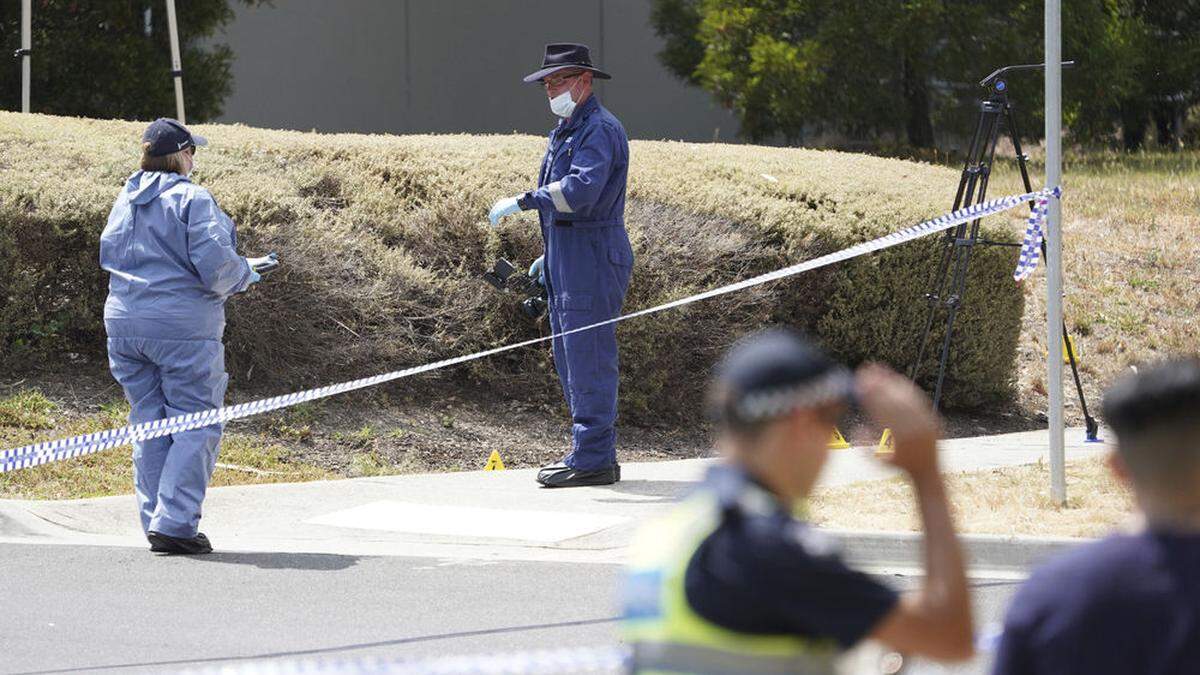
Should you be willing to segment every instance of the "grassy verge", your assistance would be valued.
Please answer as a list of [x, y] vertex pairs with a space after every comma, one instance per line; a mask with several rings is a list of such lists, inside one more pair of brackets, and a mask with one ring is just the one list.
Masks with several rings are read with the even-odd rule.
[[[236, 422], [227, 427], [213, 483], [217, 486], [482, 469], [492, 451], [498, 451], [509, 468], [530, 468], [559, 460], [570, 446], [565, 410], [504, 399], [465, 400], [451, 392], [416, 397], [385, 387], [323, 402], [306, 404]], [[124, 425], [128, 407], [118, 399], [120, 392], [106, 373], [75, 369], [69, 373], [43, 374], [37, 381], [7, 382], [0, 378], [0, 449]], [[0, 499], [67, 499], [132, 493], [132, 471], [129, 446], [48, 465], [0, 475]], [[704, 429], [623, 426], [620, 454], [625, 462], [697, 457], [708, 452], [709, 440]], [[245, 401], [235, 396], [229, 403]]]
[[[1081, 537], [1095, 537], [1130, 522], [1133, 506], [1130, 493], [1114, 480], [1103, 459], [1095, 458], [1067, 463], [1068, 501], [1066, 506], [1057, 506], [1048, 497], [1048, 467], [1042, 464], [951, 474], [947, 479], [949, 493], [960, 532], [985, 534]], [[898, 478], [820, 490], [815, 494], [810, 504], [813, 521], [821, 526], [859, 530], [918, 531], [919, 524], [911, 489], [905, 480]]]
[[[68, 499], [132, 493], [132, 463], [128, 447], [0, 475], [0, 498], [19, 499]], [[64, 436], [89, 433], [126, 424], [128, 406], [122, 402], [100, 404], [98, 412], [80, 413], [57, 404], [35, 389], [27, 389], [0, 399], [0, 448], [8, 448]], [[313, 480], [336, 477], [334, 473], [322, 468], [294, 460], [287, 448], [270, 438], [255, 434], [233, 433], [225, 436], [217, 469], [213, 478], [214, 486]]]
[[[1132, 365], [1178, 353], [1196, 353], [1200, 340], [1200, 224], [1200, 150], [1173, 153], [1158, 152], [1129, 155], [1106, 152], [1067, 152], [1064, 173], [1063, 273], [1066, 297], [1064, 307], [1069, 332], [1081, 353], [1084, 384], [1095, 417], [1103, 388]], [[1018, 395], [1021, 406], [1033, 411], [1046, 409], [1046, 369], [1045, 274], [1041, 270], [1024, 283], [1025, 302], [1018, 358]], [[1016, 170], [1005, 166], [994, 174], [992, 191], [1005, 192], [1021, 190]], [[1082, 414], [1071, 393], [1067, 398], [1069, 420], [1078, 425]], [[1044, 175], [1040, 157], [1034, 155], [1034, 177]], [[1066, 386], [1072, 387], [1068, 372]]]

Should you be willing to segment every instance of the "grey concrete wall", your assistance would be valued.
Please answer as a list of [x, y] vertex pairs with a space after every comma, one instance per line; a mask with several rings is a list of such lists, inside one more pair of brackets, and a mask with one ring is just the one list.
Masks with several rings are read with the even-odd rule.
[[341, 132], [423, 133], [428, 132], [544, 133], [554, 122], [541, 87], [523, 84], [520, 78], [539, 67], [544, 43], [576, 40], [592, 47], [594, 62], [615, 77], [597, 88], [602, 102], [621, 118], [632, 138], [736, 141], [737, 119], [714, 103], [709, 95], [674, 78], [656, 59], [662, 44], [649, 25], [649, 0], [275, 0], [275, 7], [237, 8], [237, 19], [226, 28], [225, 40], [235, 52], [234, 88], [220, 120], [264, 127]]

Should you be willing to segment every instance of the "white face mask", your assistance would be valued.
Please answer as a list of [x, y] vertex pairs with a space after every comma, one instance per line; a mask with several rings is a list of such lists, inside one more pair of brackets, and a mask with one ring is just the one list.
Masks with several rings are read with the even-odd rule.
[[571, 92], [568, 90], [557, 96], [550, 99], [549, 104], [552, 111], [555, 115], [564, 118], [568, 118], [573, 112], [576, 105], [571, 96]]
[[559, 95], [549, 99], [549, 105], [553, 113], [562, 118], [566, 118], [570, 117], [576, 107], [576, 103], [572, 97], [572, 92], [575, 87], [575, 82], [570, 88]]

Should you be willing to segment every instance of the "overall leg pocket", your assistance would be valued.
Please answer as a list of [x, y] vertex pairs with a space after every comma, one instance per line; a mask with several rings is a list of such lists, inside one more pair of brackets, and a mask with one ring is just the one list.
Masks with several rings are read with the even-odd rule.
[[619, 228], [613, 228], [614, 232], [610, 236], [607, 248], [607, 255], [611, 276], [608, 282], [610, 294], [616, 301], [615, 311], [619, 311], [629, 285], [634, 261], [634, 256], [626, 232]]
[[[596, 333], [594, 329], [569, 334], [562, 337], [563, 352], [568, 378], [568, 386], [572, 393], [579, 395], [589, 393], [595, 390], [599, 372]], [[559, 300], [560, 323], [562, 330], [569, 331], [588, 326], [596, 321], [594, 314], [594, 298], [593, 294], [574, 293], [560, 295]]]

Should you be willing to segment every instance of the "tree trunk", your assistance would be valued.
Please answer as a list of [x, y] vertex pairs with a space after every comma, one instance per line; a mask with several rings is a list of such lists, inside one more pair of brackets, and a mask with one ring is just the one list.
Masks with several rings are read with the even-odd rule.
[[1127, 102], [1121, 106], [1122, 139], [1125, 150], [1130, 151], [1139, 150], [1144, 144], [1148, 123], [1148, 116], [1146, 108], [1141, 102]]
[[902, 84], [907, 115], [906, 124], [906, 133], [909, 144], [917, 148], [934, 148], [934, 135], [931, 118], [931, 104], [928, 86], [924, 77], [913, 68], [909, 59], [905, 58], [902, 62]]
[[1157, 134], [1157, 138], [1159, 146], [1166, 149], [1175, 150], [1181, 149], [1181, 140], [1179, 136], [1178, 122], [1180, 118], [1178, 110], [1179, 106], [1173, 102], [1165, 102], [1154, 105], [1153, 116]]

